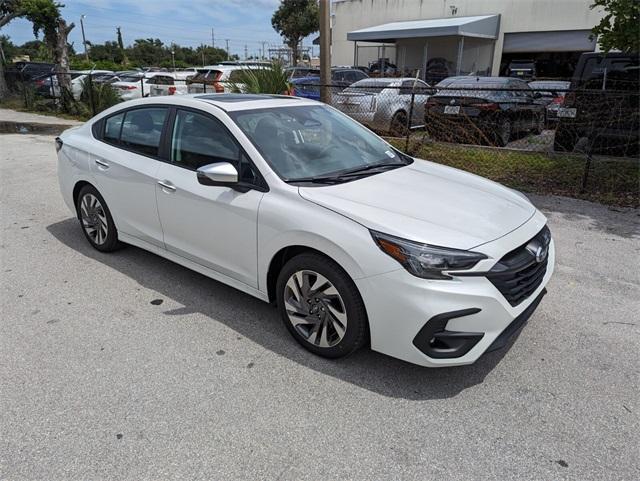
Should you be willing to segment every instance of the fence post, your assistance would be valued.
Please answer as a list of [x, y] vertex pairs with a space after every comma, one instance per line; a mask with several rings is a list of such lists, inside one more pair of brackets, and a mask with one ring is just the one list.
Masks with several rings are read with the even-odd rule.
[[89, 97], [92, 115], [93, 116], [97, 115], [96, 108], [94, 98], [94, 93], [92, 75], [90, 72], [88, 75], [88, 79]]
[[22, 68], [20, 71], [20, 74], [21, 84], [23, 96], [24, 108], [28, 108], [27, 103], [27, 91], [24, 78], [24, 73]]
[[141, 86], [141, 97], [144, 98], [144, 75], [143, 75], [140, 80]]
[[203, 78], [203, 93], [206, 93], [206, 78]]
[[58, 102], [58, 100], [55, 94], [54, 82], [54, 78], [53, 74], [49, 74], [50, 88], [49, 86], [51, 98], [54, 104], [54, 107]]
[[412, 119], [414, 108], [415, 96], [415, 92], [412, 91], [411, 96], [411, 101], [409, 110], [409, 114], [407, 119], [406, 132], [405, 149], [405, 153], [408, 153], [410, 136], [411, 134], [411, 129]]

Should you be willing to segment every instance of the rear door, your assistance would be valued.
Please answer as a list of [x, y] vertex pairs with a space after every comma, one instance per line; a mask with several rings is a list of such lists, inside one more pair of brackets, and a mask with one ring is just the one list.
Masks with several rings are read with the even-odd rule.
[[119, 231], [163, 248], [162, 233], [156, 203], [156, 175], [161, 163], [160, 139], [164, 129], [169, 109], [164, 106], [151, 106], [131, 109], [108, 117], [102, 122], [101, 142], [97, 142], [95, 150], [90, 154], [90, 163], [98, 188], [108, 205]]

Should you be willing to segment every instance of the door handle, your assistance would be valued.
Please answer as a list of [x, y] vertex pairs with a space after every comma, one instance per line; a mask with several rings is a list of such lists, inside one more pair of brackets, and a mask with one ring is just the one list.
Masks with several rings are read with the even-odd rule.
[[94, 159], [95, 163], [99, 166], [97, 167], [103, 169], [107, 169], [110, 167], [108, 163], [105, 162], [98, 159]]
[[171, 182], [167, 181], [158, 181], [157, 183], [164, 189], [173, 192], [177, 189], [176, 188]]

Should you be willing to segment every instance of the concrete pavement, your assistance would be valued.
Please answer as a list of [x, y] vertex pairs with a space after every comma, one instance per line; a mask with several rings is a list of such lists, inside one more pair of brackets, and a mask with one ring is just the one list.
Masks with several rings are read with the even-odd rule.
[[637, 448], [640, 444], [640, 320], [640, 242], [637, 211], [611, 208], [571, 199], [531, 197], [548, 215], [557, 246], [558, 265], [545, 300], [518, 337], [506, 350], [489, 354], [472, 366], [431, 371], [364, 350], [340, 362], [318, 358], [300, 348], [289, 336], [273, 308], [253, 298], [132, 246], [110, 255], [92, 250], [58, 192], [53, 136], [0, 135], [0, 301], [0, 480], [156, 480], [160, 479], [323, 480], [634, 480], [640, 479]]

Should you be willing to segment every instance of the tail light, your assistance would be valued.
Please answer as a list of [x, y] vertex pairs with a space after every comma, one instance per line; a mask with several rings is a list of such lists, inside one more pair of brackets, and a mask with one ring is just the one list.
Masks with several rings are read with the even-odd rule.
[[291, 96], [296, 96], [297, 94], [295, 88], [292, 86], [290, 86], [287, 90], [285, 94]]
[[132, 90], [137, 89], [137, 86], [131, 85], [121, 85], [117, 87], [122, 90]]
[[176, 92], [176, 87], [174, 86], [170, 86], [168, 89], [168, 95], [174, 95]]
[[42, 80], [36, 80], [35, 83], [37, 86], [41, 86], [44, 85], [45, 81], [46, 80], [40, 79]]
[[551, 103], [554, 104], [560, 105], [563, 104], [564, 98], [563, 96], [556, 96], [558, 97], [554, 97]]
[[219, 83], [219, 81], [222, 76], [222, 72], [216, 72], [216, 75], [213, 84], [214, 89], [216, 93], [224, 93], [224, 87], [223, 85]]
[[480, 103], [478, 104], [473, 104], [473, 107], [480, 109], [478, 110], [491, 111], [496, 111], [500, 109], [500, 108], [499, 104], [495, 103]]

